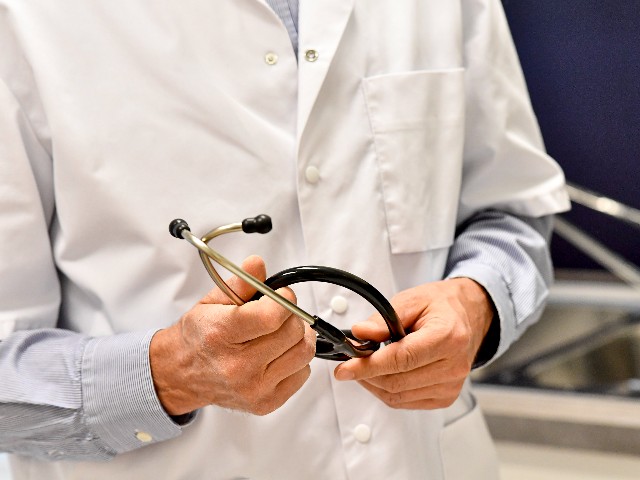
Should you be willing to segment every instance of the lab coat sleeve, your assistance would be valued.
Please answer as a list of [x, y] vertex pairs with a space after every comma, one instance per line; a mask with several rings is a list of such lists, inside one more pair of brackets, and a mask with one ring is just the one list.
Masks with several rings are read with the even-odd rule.
[[461, 226], [449, 254], [446, 274], [447, 278], [467, 277], [474, 280], [484, 287], [493, 302], [496, 313], [492, 326], [480, 350], [475, 366], [486, 365], [501, 355], [530, 325], [538, 320], [544, 308], [553, 276], [553, 271], [548, 246], [553, 220], [552, 216], [537, 218], [518, 217], [498, 211], [485, 211], [474, 216]]
[[[19, 99], [26, 101], [34, 99], [15, 96], [9, 84], [25, 87], [25, 82], [6, 82], [0, 75], [0, 234], [0, 450], [50, 459], [106, 459], [118, 453], [134, 449], [148, 443], [175, 437], [182, 431], [163, 410], [155, 394], [149, 365], [148, 348], [153, 332], [134, 333], [100, 338], [93, 338], [56, 328], [60, 299], [60, 289], [48, 230], [54, 214], [53, 170], [45, 136], [36, 133], [37, 114], [31, 105], [24, 106]], [[147, 436], [140, 436], [145, 442], [136, 437], [136, 432], [146, 432]], [[41, 133], [46, 130], [41, 123], [37, 129]], [[20, 63], [13, 71], [20, 71]]]
[[463, 2], [465, 89], [466, 97], [464, 159], [458, 216], [458, 225], [478, 212], [490, 209], [499, 210], [526, 217], [538, 217], [570, 209], [570, 205], [562, 170], [546, 153], [540, 131], [530, 102], [527, 87], [500, 0], [469, 0]]

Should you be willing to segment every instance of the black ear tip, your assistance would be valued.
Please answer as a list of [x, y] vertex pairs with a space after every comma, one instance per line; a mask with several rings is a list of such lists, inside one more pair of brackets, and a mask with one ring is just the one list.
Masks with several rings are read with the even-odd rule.
[[271, 218], [267, 215], [263, 214], [261, 214], [256, 217], [256, 223], [258, 226], [258, 232], [261, 233], [267, 233], [271, 231], [272, 227], [272, 222]]
[[183, 239], [182, 234], [183, 230], [190, 230], [188, 223], [182, 219], [174, 219], [169, 226], [169, 231], [174, 238]]
[[242, 221], [242, 228], [243, 232], [248, 233], [259, 233], [264, 234], [269, 232], [272, 228], [272, 222], [270, 216], [263, 214], [257, 216], [252, 218], [248, 218]]

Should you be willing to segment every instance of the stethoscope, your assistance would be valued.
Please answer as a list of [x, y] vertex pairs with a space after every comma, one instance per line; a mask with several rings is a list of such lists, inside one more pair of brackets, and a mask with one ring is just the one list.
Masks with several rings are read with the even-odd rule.
[[268, 233], [272, 228], [271, 218], [265, 214], [239, 222], [215, 228], [200, 238], [192, 234], [186, 220], [174, 219], [169, 226], [170, 234], [179, 239], [185, 239], [199, 250], [200, 257], [208, 273], [218, 287], [238, 306], [245, 303], [222, 279], [211, 262], [211, 259], [256, 289], [257, 293], [249, 300], [256, 300], [265, 295], [310, 325], [317, 332], [316, 357], [339, 361], [368, 356], [380, 348], [380, 343], [372, 341], [360, 341], [353, 336], [350, 330], [341, 330], [315, 315], [311, 315], [279, 294], [275, 290], [298, 283], [313, 281], [331, 283], [348, 289], [364, 298], [378, 311], [386, 323], [390, 333], [390, 342], [397, 341], [405, 336], [404, 329], [390, 303], [377, 289], [364, 280], [348, 272], [334, 268], [321, 266], [301, 266], [284, 270], [270, 277], [263, 283], [239, 267], [211, 248], [208, 244], [212, 239], [222, 234], [240, 231], [247, 233]]

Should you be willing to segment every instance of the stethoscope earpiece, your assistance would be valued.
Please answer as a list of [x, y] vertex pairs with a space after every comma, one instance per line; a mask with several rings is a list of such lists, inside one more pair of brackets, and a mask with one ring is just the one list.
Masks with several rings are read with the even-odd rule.
[[272, 228], [272, 222], [270, 216], [263, 214], [261, 214], [255, 217], [246, 219], [241, 222], [242, 229], [244, 233], [257, 233], [264, 234], [270, 232]]
[[172, 236], [179, 239], [183, 239], [182, 232], [185, 230], [190, 231], [189, 225], [185, 220], [181, 219], [174, 219], [169, 226], [169, 231]]

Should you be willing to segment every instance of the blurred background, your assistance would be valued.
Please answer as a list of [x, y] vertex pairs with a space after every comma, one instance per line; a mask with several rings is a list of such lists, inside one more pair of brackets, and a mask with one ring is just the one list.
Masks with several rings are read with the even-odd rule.
[[[573, 210], [560, 218], [551, 244], [557, 279], [545, 314], [504, 357], [474, 374], [477, 394], [498, 445], [504, 480], [555, 479], [561, 480], [640, 479], [640, 176], [640, 0], [503, 0], [504, 5], [548, 152], [560, 163], [571, 186]], [[6, 457], [0, 454], [0, 480], [9, 479]]]
[[640, 2], [634, 0], [607, 2], [592, 0], [503, 0], [504, 5], [548, 152], [561, 164], [569, 181], [573, 210], [559, 217], [551, 244], [557, 279], [542, 321], [529, 329], [504, 357], [474, 374], [479, 399], [499, 448], [505, 479], [640, 479], [640, 176]]

